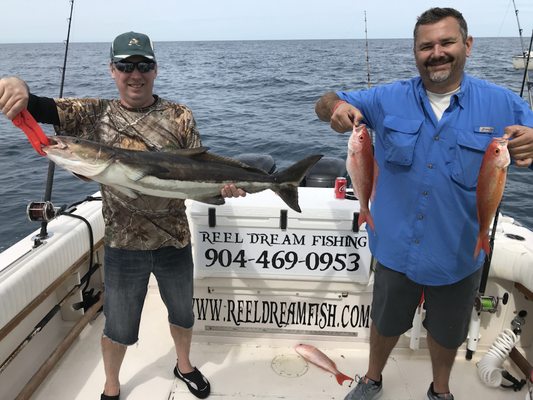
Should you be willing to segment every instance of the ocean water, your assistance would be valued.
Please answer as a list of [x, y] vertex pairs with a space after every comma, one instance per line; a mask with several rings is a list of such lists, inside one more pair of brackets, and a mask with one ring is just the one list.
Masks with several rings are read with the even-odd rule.
[[[314, 103], [326, 91], [344, 89], [360, 89], [368, 86], [368, 68], [370, 72], [370, 84], [375, 85], [416, 75], [410, 39], [374, 40], [368, 42], [368, 64], [363, 40], [165, 42], [155, 43], [160, 68], [154, 92], [165, 98], [186, 104], [193, 110], [204, 143], [211, 151], [228, 156], [250, 153], [270, 154], [280, 169], [310, 154], [323, 154], [328, 156], [345, 158], [347, 136], [334, 133], [327, 124], [319, 121], [314, 112]], [[43, 200], [49, 161], [35, 153], [22, 133], [4, 118], [0, 119], [0, 252], [40, 227], [37, 223], [28, 222], [25, 215], [28, 202]], [[0, 44], [3, 61], [0, 68], [0, 76], [17, 75], [26, 80], [34, 94], [58, 98], [65, 47], [63, 43], [50, 44]], [[108, 70], [109, 43], [70, 43], [63, 96], [116, 98], [116, 89]], [[520, 53], [520, 40], [516, 38], [481, 38], [475, 40], [473, 52], [465, 67], [468, 73], [497, 83], [519, 93], [523, 72], [512, 69], [511, 56]], [[502, 206], [503, 213], [514, 217], [525, 226], [533, 228], [533, 203], [529, 198], [533, 182], [533, 171], [511, 168]], [[56, 168], [51, 201], [57, 206], [73, 203], [98, 190], [97, 184], [80, 181], [65, 171]], [[51, 127], [45, 127], [46, 133], [53, 134]]]

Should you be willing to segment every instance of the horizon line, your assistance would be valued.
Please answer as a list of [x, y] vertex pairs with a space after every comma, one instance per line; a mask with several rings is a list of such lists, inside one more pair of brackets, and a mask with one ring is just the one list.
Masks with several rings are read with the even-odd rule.
[[[188, 42], [241, 42], [246, 41], [250, 42], [255, 41], [318, 41], [341, 40], [360, 40], [364, 41], [381, 40], [412, 40], [412, 37], [400, 37], [396, 38], [386, 37], [381, 38], [318, 38], [276, 39], [201, 39], [179, 40], [162, 40], [152, 39], [154, 43]], [[24, 42], [20, 41], [10, 42], [0, 42], [0, 45], [32, 44], [53, 44], [66, 43], [65, 39], [60, 41], [44, 41]], [[111, 43], [111, 41], [89, 41], [81, 40], [79, 41], [69, 41], [70, 44], [88, 44]], [[497, 39], [502, 38], [509, 39], [513, 38], [520, 39], [520, 36], [475, 36], [474, 39], [478, 38], [489, 39]]]

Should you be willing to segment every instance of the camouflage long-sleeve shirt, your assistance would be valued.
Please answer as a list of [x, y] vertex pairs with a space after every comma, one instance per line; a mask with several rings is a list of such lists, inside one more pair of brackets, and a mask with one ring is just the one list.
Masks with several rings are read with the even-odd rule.
[[[200, 138], [191, 110], [184, 106], [157, 97], [153, 105], [140, 109], [127, 109], [117, 100], [87, 99], [55, 99], [61, 125], [55, 127], [58, 134], [75, 136], [117, 147], [137, 150], [160, 151], [172, 152], [173, 149], [191, 148], [201, 146]], [[108, 186], [100, 185], [103, 201], [103, 215], [105, 223], [105, 243], [112, 247], [134, 250], [152, 250], [167, 246], [183, 247], [190, 242], [190, 233], [186, 216], [184, 201], [180, 199], [170, 199], [141, 195], [136, 199], [132, 199]]]

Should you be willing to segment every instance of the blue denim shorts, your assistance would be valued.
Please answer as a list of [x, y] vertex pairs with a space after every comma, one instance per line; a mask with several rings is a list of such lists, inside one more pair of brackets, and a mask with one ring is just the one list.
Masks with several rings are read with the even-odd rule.
[[126, 250], [105, 246], [104, 285], [105, 290], [104, 307], [105, 322], [104, 335], [113, 341], [125, 345], [132, 345], [138, 341], [139, 328], [142, 310], [147, 292], [149, 279], [152, 272], [156, 276], [161, 297], [167, 309], [169, 323], [184, 328], [190, 328], [194, 325], [193, 302], [193, 264], [190, 244], [182, 249], [171, 247], [166, 247], [155, 250]]
[[466, 338], [475, 298], [479, 290], [482, 268], [460, 281], [453, 284], [440, 286], [428, 286], [418, 284], [407, 278], [405, 274], [389, 269], [378, 262], [375, 271], [371, 317], [379, 333], [384, 336], [399, 336], [411, 328], [413, 319], [423, 291], [425, 300], [424, 306], [426, 313], [423, 325], [437, 343], [446, 348], [453, 349], [458, 348]]

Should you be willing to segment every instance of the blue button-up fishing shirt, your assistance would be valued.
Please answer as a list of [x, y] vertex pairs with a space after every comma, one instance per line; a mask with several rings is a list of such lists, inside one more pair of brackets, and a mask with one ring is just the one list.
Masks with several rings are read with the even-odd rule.
[[364, 116], [364, 122], [375, 131], [375, 157], [379, 167], [376, 192], [371, 211], [375, 225], [375, 232], [369, 231], [370, 248], [377, 260], [387, 267], [406, 274], [412, 281], [428, 285], [443, 285], [457, 282], [482, 267], [484, 251], [475, 260], [474, 252], [478, 231], [476, 204], [476, 192], [477, 180], [484, 152], [493, 137], [502, 137], [505, 126], [516, 125], [533, 126], [533, 113], [523, 99], [508, 90], [465, 74], [462, 81], [460, 91], [451, 97], [450, 104], [439, 122], [432, 109], [420, 77], [355, 92], [337, 92], [338, 96], [358, 108]]

